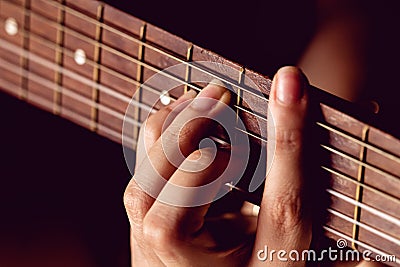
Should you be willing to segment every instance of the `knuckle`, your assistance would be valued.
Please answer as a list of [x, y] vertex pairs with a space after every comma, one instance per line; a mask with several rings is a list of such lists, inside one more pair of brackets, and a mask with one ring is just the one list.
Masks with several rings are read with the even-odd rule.
[[189, 126], [184, 124], [184, 125], [177, 123], [172, 123], [167, 129], [164, 134], [165, 140], [169, 142], [169, 141], [172, 142], [177, 143], [180, 145], [187, 142], [192, 139], [195, 133], [193, 128], [191, 127], [187, 127]]
[[144, 131], [144, 135], [147, 140], [157, 140], [161, 134], [160, 129], [160, 127], [157, 122], [153, 119], [155, 117], [150, 117], [143, 123], [144, 127], [142, 127], [143, 131]]
[[132, 228], [137, 229], [141, 229], [146, 210], [146, 206], [148, 205], [148, 201], [145, 195], [142, 190], [135, 182], [131, 180], [124, 193], [123, 198], [124, 206], [131, 224]]
[[158, 215], [152, 215], [148, 214], [145, 219], [143, 225], [143, 237], [145, 242], [150, 245], [155, 251], [164, 253], [171, 253], [169, 248], [174, 247], [174, 243], [176, 240], [176, 234], [168, 225], [168, 221], [166, 221]]
[[281, 194], [277, 196], [271, 201], [269, 205], [271, 220], [277, 230], [283, 233], [288, 233], [299, 226], [302, 222], [302, 201], [300, 196], [296, 193], [292, 193], [288, 192], [290, 193]]
[[302, 140], [303, 138], [302, 131], [298, 129], [289, 129], [277, 128], [275, 132], [275, 152], [280, 153], [291, 153], [296, 152], [300, 150], [302, 146]]

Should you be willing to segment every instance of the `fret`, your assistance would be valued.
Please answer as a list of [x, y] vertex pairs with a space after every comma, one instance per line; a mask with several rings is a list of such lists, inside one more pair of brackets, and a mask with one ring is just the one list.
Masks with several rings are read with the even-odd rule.
[[[366, 225], [383, 234], [391, 236], [391, 240], [400, 240], [398, 226], [374, 214], [372, 214], [367, 210], [363, 209], [362, 213], [364, 217], [360, 220], [354, 220], [353, 216], [354, 214], [354, 205], [342, 200], [335, 196], [331, 196], [332, 204], [330, 205], [330, 209], [340, 213], [347, 217], [347, 220], [340, 217], [329, 214], [327, 222], [328, 226], [352, 238], [352, 242], [348, 243], [354, 243], [358, 251], [362, 251], [364, 250], [357, 245], [360, 242], [376, 247], [378, 247], [387, 253], [398, 255], [400, 246], [395, 242], [383, 239], [378, 235], [371, 232], [364, 227], [360, 227], [360, 224]], [[358, 238], [354, 239], [352, 235], [355, 223], [359, 228]]]
[[360, 138], [362, 135], [364, 124], [352, 117], [346, 114], [339, 112], [331, 107], [326, 105], [327, 104], [321, 104], [321, 110], [327, 123], [340, 129], [352, 135]]
[[[64, 38], [64, 34], [65, 12], [65, 8], [59, 8], [57, 14], [57, 22], [59, 26], [57, 30], [56, 41], [56, 52], [55, 63], [59, 66], [63, 66], [63, 56]], [[62, 73], [60, 67], [55, 72], [54, 79], [57, 89], [54, 91], [53, 100], [54, 105], [53, 112], [58, 115], [61, 111], [61, 106], [62, 100], [61, 102], [62, 94], [61, 90], [62, 80]], [[62, 0], [61, 3], [63, 6], [66, 2]]]
[[[31, 2], [31, 0], [25, 0], [24, 11], [24, 17], [23, 28], [27, 29], [29, 32], [30, 26], [30, 17], [28, 12], [30, 8]], [[24, 100], [28, 98], [28, 92], [26, 88], [28, 87], [28, 78], [24, 77], [23, 76], [21, 83], [21, 87], [22, 89], [20, 93], [20, 98]], [[20, 63], [23, 69], [27, 70], [29, 67], [29, 58], [25, 56], [24, 56], [19, 59], [21, 59]], [[29, 35], [24, 35], [23, 40], [23, 47], [25, 50], [29, 50]]]
[[[373, 233], [364, 228], [359, 227], [358, 240], [363, 241], [375, 247], [377, 247], [385, 251], [389, 254], [399, 255], [400, 251], [400, 245], [399, 241], [395, 242], [384, 239], [380, 236]], [[398, 234], [399, 230], [398, 231], [399, 226], [388, 222], [378, 217], [371, 214], [363, 209], [362, 212], [367, 214], [364, 219], [365, 223], [366, 224], [371, 226], [375, 229], [392, 237], [393, 239], [400, 240], [400, 238]]]
[[[52, 62], [58, 62], [60, 50], [54, 45], [48, 46], [35, 37], [39, 37], [52, 43], [57, 43], [60, 37], [58, 34], [58, 19], [61, 19], [58, 8], [53, 7], [42, 0], [37, 1], [31, 1], [30, 10], [25, 11], [29, 13], [30, 21], [30, 29], [25, 29], [24, 35], [29, 36], [29, 51], [43, 58]], [[32, 94], [42, 97], [48, 101], [53, 102], [53, 107], [48, 111], [57, 114], [58, 111], [56, 97], [60, 89], [57, 84], [60, 83], [57, 72], [57, 68], [51, 68], [37, 63], [37, 62], [30, 60], [29, 65], [30, 78], [28, 80], [27, 89], [29, 93], [28, 98], [28, 102], [36, 102], [30, 99]], [[53, 87], [43, 87], [43, 85], [38, 83], [30, 77], [35, 74], [54, 82]], [[49, 108], [46, 104], [45, 108], [46, 110]], [[40, 17], [43, 16], [45, 20]], [[35, 14], [41, 14], [39, 16]]]
[[[383, 250], [379, 247], [377, 248], [359, 241], [357, 241], [357, 243], [360, 249], [359, 251], [362, 252], [367, 250], [371, 251], [370, 259], [371, 258], [372, 259], [378, 255], [387, 255], [387, 252]], [[351, 243], [351, 237], [332, 228], [328, 226], [324, 226], [324, 228], [323, 228], [326, 232], [327, 237], [331, 238], [335, 240], [341, 239], [345, 239], [348, 243]], [[400, 259], [399, 261], [397, 257], [395, 262], [385, 262], [386, 265], [395, 267], [399, 265], [400, 263]], [[332, 243], [331, 247], [335, 246]]]
[[[96, 43], [94, 49], [94, 54], [93, 61], [97, 64], [93, 68], [93, 75], [92, 80], [98, 85], [100, 81], [100, 70], [99, 66], [101, 63], [101, 56], [102, 50], [100, 44], [102, 41], [102, 32], [103, 28], [102, 28], [101, 24], [96, 25], [96, 30], [95, 39]], [[96, 105], [94, 105], [91, 110], [91, 130], [96, 131], [98, 127], [98, 110]], [[98, 86], [94, 86], [92, 89], [92, 94], [91, 98], [94, 103], [99, 103], [99, 93]], [[104, 7], [101, 3], [97, 9], [97, 19], [99, 22], [103, 22]]]
[[[143, 21], [132, 17], [110, 6], [105, 5], [104, 9], [102, 49], [100, 72], [100, 83], [105, 85], [131, 98], [139, 84], [136, 80], [139, 65], [132, 59], [138, 59], [139, 44], [127, 38], [122, 38], [111, 29], [115, 29], [122, 30], [130, 35], [138, 38]], [[107, 93], [101, 91], [99, 95], [99, 102], [110, 108], [124, 114], [129, 103], [116, 98]], [[123, 121], [115, 118], [104, 112], [99, 111], [99, 122], [121, 133]], [[128, 134], [133, 134], [137, 129], [136, 124]]]
[[[96, 66], [92, 64], [87, 64], [89, 60], [94, 62], [96, 42], [94, 39], [96, 34], [96, 26], [92, 23], [84, 20], [75, 14], [68, 12], [67, 8], [73, 5], [86, 10], [85, 15], [96, 18], [98, 5], [96, 1], [88, 1], [84, 3], [81, 1], [70, 3], [72, 1], [66, 1], [67, 7], [65, 7], [66, 14], [65, 17], [63, 66], [67, 69], [76, 73], [92, 81], [94, 70]], [[93, 85], [86, 84], [63, 74], [62, 81], [63, 86], [80, 94], [90, 99], [92, 98], [93, 90]], [[64, 95], [62, 98], [62, 106], [74, 111], [87, 118], [92, 120], [92, 106], [85, 105], [73, 98]]]
[[250, 70], [246, 69], [246, 77], [243, 84], [244, 88], [253, 88], [251, 82], [255, 83], [257, 87], [261, 92], [261, 93], [255, 94], [251, 91], [245, 90], [241, 90], [242, 100], [240, 107], [239, 114], [249, 131], [261, 137], [266, 139], [267, 135], [267, 120], [262, 118], [268, 118], [268, 99], [264, 96], [260, 94], [263, 93], [264, 94], [269, 93], [270, 82], [254, 77], [257, 77], [256, 73]]
[[[349, 197], [353, 197], [355, 194], [357, 186], [362, 186], [363, 190], [363, 202], [374, 207], [379, 210], [385, 210], [386, 213], [392, 216], [396, 217], [398, 210], [396, 207], [400, 202], [399, 199], [387, 194], [385, 191], [381, 191], [375, 188], [364, 183], [362, 183], [353, 178], [348, 176], [328, 167], [324, 167], [322, 168], [332, 175], [332, 189], [340, 193]], [[400, 229], [398, 229], [397, 233], [400, 237]], [[351, 209], [347, 214], [351, 215]], [[364, 219], [360, 218], [361, 222]], [[354, 208], [353, 211], [354, 214]], [[360, 215], [363, 216], [363, 214]]]
[[[107, 27], [103, 27], [103, 44], [107, 46], [103, 48], [102, 59], [102, 66], [108, 68], [101, 72], [101, 83], [102, 83], [128, 96], [132, 96], [137, 86], [138, 85], [133, 82], [136, 81], [138, 65], [137, 63], [132, 61], [131, 58], [138, 58], [139, 44], [127, 38], [123, 38]], [[110, 6], [106, 5], [104, 11], [104, 23], [108, 26], [114, 29], [122, 30], [130, 35], [136, 36], [138, 38], [143, 21], [132, 17]], [[122, 110], [125, 112], [127, 105], [115, 105], [111, 102], [107, 104], [111, 104], [114, 109]], [[105, 99], [109, 96], [100, 94], [100, 100]]]
[[[91, 80], [95, 66], [86, 63], [82, 64], [78, 64], [75, 59], [75, 54], [80, 48], [85, 54], [86, 60], [90, 60], [93, 61], [94, 57], [94, 45], [78, 39], [71, 35], [66, 29], [65, 34], [64, 51], [67, 50], [73, 53], [64, 53], [63, 58], [63, 64], [64, 68], [69, 70]], [[90, 99], [92, 96], [93, 86], [88, 84], [84, 84], [80, 81], [68, 76], [64, 75], [63, 74], [62, 81], [63, 86], [76, 92]], [[80, 115], [84, 116], [90, 119], [92, 110], [89, 106], [83, 106], [75, 100], [67, 96], [62, 96], [62, 106], [70, 109], [80, 113]], [[66, 27], [68, 26], [68, 22], [66, 22]]]
[[[367, 156], [367, 161], [376, 166], [387, 171], [392, 174], [400, 177], [400, 163], [398, 159], [400, 152], [400, 145], [398, 141], [393, 137], [383, 133], [374, 128], [371, 128], [369, 136], [369, 143], [372, 145], [377, 146], [381, 148], [395, 157], [397, 156], [397, 160], [390, 157], [369, 149]], [[400, 178], [397, 181], [385, 179], [380, 175], [370, 170], [366, 169], [365, 178], [365, 182], [371, 185], [380, 189], [384, 189], [389, 194], [398, 198], [400, 198]]]
[[[265, 95], [269, 94], [270, 80], [250, 70], [245, 69], [209, 51], [202, 49], [148, 24], [147, 33], [143, 31], [144, 22], [108, 6], [104, 7], [104, 21], [96, 21], [99, 2], [82, 0], [76, 1], [66, 1], [65, 15], [64, 44], [60, 43], [60, 3], [43, 0], [31, 1], [31, 11], [23, 8], [24, 1], [0, 1], [1, 28], [0, 33], [1, 42], [0, 51], [1, 87], [7, 86], [8, 92], [28, 90], [28, 101], [47, 109], [54, 109], [53, 92], [64, 92], [60, 102], [63, 110], [60, 115], [70, 119], [87, 128], [93, 127], [93, 121], [97, 121], [92, 110], [98, 111], [97, 125], [98, 133], [120, 143], [123, 116], [128, 101], [136, 88], [143, 94], [139, 101], [144, 105], [160, 99], [160, 92], [166, 88], [149, 88], [139, 85], [137, 81], [142, 82], [161, 68], [185, 61], [202, 60], [225, 63], [237, 70], [239, 78], [237, 81], [229, 81], [238, 95], [233, 107], [237, 117], [242, 117], [248, 129], [240, 129], [250, 136], [252, 141], [266, 137], [266, 123], [268, 101], [264, 96], [251, 91], [249, 83], [252, 79]], [[363, 131], [365, 124], [331, 107], [325, 101], [321, 106], [324, 119], [319, 125], [328, 125], [328, 138], [324, 144], [329, 147], [331, 160], [329, 168], [332, 179], [332, 188], [342, 194], [352, 198], [358, 190], [363, 192], [356, 199], [376, 210], [384, 211], [388, 216], [398, 217], [400, 162], [400, 141], [370, 126], [367, 144], [364, 144]], [[334, 217], [327, 223], [335, 229], [350, 236], [356, 245], [360, 242], [376, 246], [386, 251], [399, 254], [399, 250], [360, 226], [366, 224], [392, 236], [399, 238], [399, 227], [394, 223], [378, 217], [373, 213], [363, 210], [355, 216], [355, 205], [333, 196], [332, 208], [352, 220]], [[14, 36], [7, 35], [4, 30], [4, 22], [12, 13], [19, 25], [23, 25], [27, 16], [30, 20], [25, 34], [19, 32]], [[186, 83], [191, 80], [187, 71], [197, 68], [187, 65], [180, 78], [184, 85], [171, 93], [173, 99], [192, 86]], [[129, 125], [131, 132], [129, 147], [134, 147], [136, 137], [132, 135], [141, 125], [131, 119]], [[85, 61], [80, 66], [73, 56], [78, 48], [85, 52]], [[137, 110], [141, 111], [135, 119], [142, 121], [149, 110], [138, 104]], [[25, 49], [24, 53], [20, 50], [14, 48], [10, 50], [5, 49], [3, 39]], [[63, 74], [61, 84], [53, 74], [58, 65]], [[34, 55], [46, 59], [54, 64], [39, 64]], [[20, 64], [20, 58], [28, 59], [27, 54], [32, 51], [27, 67]], [[57, 56], [60, 52], [62, 46], [63, 64], [58, 64]], [[9, 69], [3, 61], [14, 63], [14, 70]], [[29, 46], [25, 48], [23, 40], [29, 37]], [[368, 149], [368, 153], [360, 158], [360, 151]], [[358, 235], [352, 235], [355, 223], [357, 227]], [[93, 20], [88, 20], [78, 12], [83, 12]], [[102, 38], [98, 38], [98, 29], [102, 29]], [[21, 79], [28, 79], [28, 84], [21, 84]], [[252, 148], [262, 143], [252, 142]], [[44, 78], [46, 82], [37, 79], [37, 75]], [[241, 79], [244, 72], [249, 79]], [[248, 102], [239, 102], [240, 96]], [[50, 6], [55, 10], [51, 11], [46, 5]], [[97, 92], [97, 100], [94, 96], [93, 92]], [[75, 74], [70, 76], [69, 71]]]
[[[137, 42], [121, 37], [109, 28], [120, 30], [130, 35], [139, 38], [141, 28], [144, 22], [136, 18], [134, 18], [110, 6], [106, 5], [104, 11], [104, 23], [110, 27], [103, 27], [103, 44], [113, 49], [104, 48], [102, 54], [101, 83], [106, 85], [127, 96], [131, 97], [139, 85], [136, 81], [138, 68], [138, 64], [129, 59], [132, 58], [138, 59], [139, 46]], [[106, 93], [100, 92], [100, 102], [111, 108], [124, 114], [129, 104]], [[122, 125], [123, 121], [112, 118], [107, 114], [101, 113], [100, 122], [122, 133]], [[137, 126], [130, 124], [130, 131], [124, 135], [128, 134], [132, 135], [138, 131]], [[127, 147], [133, 147], [137, 143], [133, 143]]]
[[[239, 86], [236, 91], [236, 100], [232, 101], [236, 104], [236, 127], [238, 127], [239, 119], [241, 119], [240, 115], [241, 113], [239, 107], [242, 106], [242, 100], [243, 94], [242, 96], [242, 91]], [[242, 86], [244, 84], [245, 76], [245, 68], [243, 67], [241, 67], [239, 72], [238, 81], [238, 85]], [[237, 134], [235, 134], [235, 138], [236, 140], [238, 139]]]
[[[190, 62], [192, 61], [193, 51], [193, 44], [190, 43], [187, 49], [186, 60], [186, 62]], [[191, 81], [191, 68], [189, 64], [186, 65], [185, 81], [186, 83], [190, 83]], [[184, 92], [187, 93], [189, 89], [188, 84], [185, 84], [184, 87]]]
[[[140, 83], [136, 88], [136, 90], [133, 99], [139, 102], [143, 101], [142, 100], [142, 88], [141, 84], [143, 83], [143, 65], [139, 64], [137, 65], [136, 80]], [[143, 42], [146, 42], [147, 24], [145, 23], [141, 26], [140, 31], [139, 39]], [[138, 50], [138, 60], [143, 63], [145, 56], [145, 48], [142, 43], [141, 45], [140, 43]], [[136, 121], [140, 121], [141, 113], [141, 111], [139, 107], [134, 107], [132, 112], [133, 112], [132, 116]], [[133, 139], [137, 140], [139, 136], [139, 132], [140, 128], [138, 127], [134, 127], [133, 132]]]
[[[144, 68], [143, 77], [144, 82], [157, 73], [162, 69], [167, 68], [182, 63], [188, 62], [192, 61], [193, 47], [191, 43], [170, 34], [154, 26], [149, 24], [147, 28], [146, 45], [153, 45], [158, 49], [150, 49], [146, 48], [146, 54], [144, 60], [145, 63], [153, 67], [154, 68]], [[158, 109], [164, 106], [160, 100], [160, 95], [163, 91], [171, 88], [153, 87], [158, 93], [156, 95], [154, 91], [142, 90], [142, 98], [145, 103], [152, 106], [156, 103], [155, 106]], [[186, 66], [177, 76], [181, 80], [182, 85], [168, 91], [168, 97], [175, 99], [182, 95], [186, 89], [191, 87], [183, 84], [187, 81], [187, 76], [190, 66]], [[142, 111], [141, 117], [145, 118], [149, 115], [148, 112]], [[165, 97], [164, 93], [161, 97]]]
[[[352, 248], [356, 250], [357, 248], [355, 241], [357, 241], [359, 236], [359, 228], [358, 224], [354, 224], [353, 226], [352, 235], [352, 239], [354, 240], [352, 243]], [[357, 181], [362, 184], [364, 183], [365, 166], [361, 165], [359, 165], [358, 173], [357, 177]], [[362, 202], [363, 200], [363, 188], [359, 184], [356, 189], [355, 198], [356, 202]], [[356, 206], [354, 209], [354, 221], [359, 222], [361, 214], [360, 216], [361, 211], [360, 207]], [[369, 126], [364, 126], [362, 134], [362, 141], [365, 142], [368, 140]], [[359, 158], [361, 162], [365, 162], [366, 158], [367, 149], [363, 146], [360, 151], [360, 156]]]

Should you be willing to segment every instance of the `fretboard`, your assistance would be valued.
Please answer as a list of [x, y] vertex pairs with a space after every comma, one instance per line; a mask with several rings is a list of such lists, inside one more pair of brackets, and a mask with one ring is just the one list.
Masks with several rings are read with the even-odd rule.
[[[235, 127], [238, 132], [246, 134], [255, 146], [262, 147], [267, 140], [266, 127], [267, 109], [271, 80], [266, 77], [195, 45], [101, 2], [81, 0], [77, 1], [56, 0], [0, 0], [0, 86], [1, 90], [50, 112], [72, 121], [101, 135], [134, 149], [141, 124], [152, 109], [152, 103], [157, 102], [156, 109], [173, 101], [189, 89], [200, 91], [202, 86], [190, 81], [192, 68], [199, 69], [207, 75], [214, 76], [231, 85], [237, 95], [232, 107], [245, 124], [245, 128]], [[384, 254], [397, 255], [397, 262], [387, 263], [397, 267], [400, 261], [400, 140], [366, 123], [349, 104], [316, 89], [314, 93], [321, 116], [316, 116], [315, 125], [325, 138], [321, 138], [320, 149], [329, 156], [329, 161], [320, 161], [321, 170], [332, 180], [327, 190], [331, 202], [327, 210], [328, 218], [324, 228], [329, 237], [346, 239], [350, 246], [361, 251], [370, 250], [373, 255]], [[183, 85], [165, 94], [164, 89], [142, 84], [157, 72], [177, 64], [186, 64], [186, 71], [180, 77], [174, 76], [169, 78], [179, 80]], [[194, 64], [199, 61], [224, 63], [238, 72], [236, 79]], [[132, 128], [131, 135], [122, 140], [121, 135], [125, 111], [134, 94], [135, 112], [127, 119]], [[250, 81], [262, 92], [258, 94], [249, 87]]]

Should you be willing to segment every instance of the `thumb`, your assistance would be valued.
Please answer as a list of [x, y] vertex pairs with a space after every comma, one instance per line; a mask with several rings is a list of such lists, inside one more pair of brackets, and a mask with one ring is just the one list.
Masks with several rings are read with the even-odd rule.
[[[268, 246], [268, 250], [285, 250], [287, 254], [282, 257], [291, 262], [288, 254], [292, 250], [297, 250], [301, 256], [301, 251], [309, 248], [311, 240], [311, 224], [304, 212], [305, 208], [302, 191], [303, 191], [305, 178], [303, 166], [304, 156], [304, 149], [305, 125], [308, 102], [307, 88], [304, 75], [296, 67], [285, 67], [280, 69], [274, 78], [270, 95], [268, 121], [268, 151], [267, 158], [268, 169], [259, 217], [254, 253], [257, 260], [257, 251], [261, 250]], [[258, 264], [278, 266], [287, 266], [288, 262], [268, 258], [268, 262], [258, 262]], [[299, 262], [295, 265], [305, 265]]]

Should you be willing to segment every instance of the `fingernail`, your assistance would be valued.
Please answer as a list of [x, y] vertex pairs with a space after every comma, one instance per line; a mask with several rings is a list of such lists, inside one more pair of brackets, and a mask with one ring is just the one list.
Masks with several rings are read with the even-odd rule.
[[288, 105], [298, 103], [303, 96], [304, 92], [304, 83], [303, 79], [302, 74], [297, 68], [293, 67], [284, 67], [279, 70], [275, 77], [276, 81], [276, 96], [279, 102], [283, 104]]
[[200, 111], [207, 111], [213, 108], [217, 103], [218, 102], [214, 100], [220, 100], [225, 99], [225, 96], [230, 92], [224, 87], [223, 83], [217, 80], [213, 80], [204, 88], [202, 90], [194, 100], [191, 106], [194, 109]]
[[180, 104], [187, 100], [192, 99], [196, 96], [196, 92], [194, 90], [190, 90], [178, 98], [175, 102], [169, 105], [170, 108], [174, 108]]

